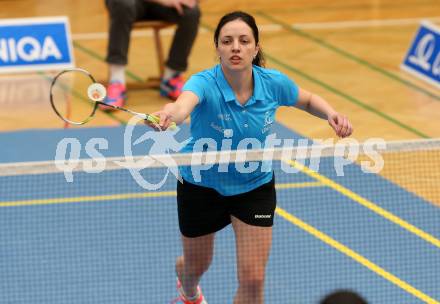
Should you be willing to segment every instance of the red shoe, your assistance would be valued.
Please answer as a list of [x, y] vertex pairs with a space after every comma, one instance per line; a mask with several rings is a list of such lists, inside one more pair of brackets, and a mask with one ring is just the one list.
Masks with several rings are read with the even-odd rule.
[[196, 300], [191, 301], [186, 298], [184, 294], [183, 289], [179, 280], [178, 278], [177, 281], [177, 287], [179, 295], [179, 297], [171, 302], [171, 304], [208, 304], [205, 299], [199, 286], [197, 286], [197, 292], [198, 296]]
[[176, 100], [182, 92], [182, 89], [184, 84], [184, 80], [180, 73], [175, 73], [170, 79], [166, 80], [162, 79], [161, 81], [160, 88], [160, 92], [161, 96], [166, 97], [172, 100]]
[[[114, 106], [122, 107], [125, 105], [127, 98], [126, 90], [126, 86], [123, 84], [119, 82], [111, 82], [108, 86], [107, 91], [107, 95], [105, 99], [104, 98], [104, 103], [111, 105], [116, 105]], [[102, 106], [101, 107], [102, 110], [109, 111], [114, 110], [110, 107]]]

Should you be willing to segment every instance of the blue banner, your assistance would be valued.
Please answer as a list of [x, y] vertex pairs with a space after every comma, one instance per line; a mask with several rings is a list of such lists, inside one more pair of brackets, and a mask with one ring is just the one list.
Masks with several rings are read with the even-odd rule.
[[402, 69], [440, 88], [440, 29], [433, 24], [425, 21], [421, 23], [420, 27], [401, 66]]
[[6, 19], [1, 20], [0, 25], [0, 72], [29, 71], [53, 69], [61, 69], [73, 67], [72, 46], [70, 36], [68, 21], [66, 17], [57, 17], [53, 18]]

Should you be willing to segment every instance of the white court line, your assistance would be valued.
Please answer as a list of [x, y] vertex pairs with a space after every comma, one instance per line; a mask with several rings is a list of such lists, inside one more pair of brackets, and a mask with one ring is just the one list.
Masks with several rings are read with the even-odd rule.
[[[341, 29], [356, 28], [369, 27], [388, 26], [411, 25], [418, 24], [423, 20], [428, 20], [432, 22], [440, 22], [440, 17], [423, 17], [419, 18], [394, 19], [382, 20], [374, 20], [352, 21], [331, 22], [313, 23], [300, 23], [292, 24], [291, 27], [297, 29]], [[82, 33], [72, 34], [72, 40], [92, 40], [107, 39], [109, 33], [105, 32], [96, 32], [94, 33]], [[281, 31], [283, 27], [277, 24], [267, 24], [259, 26], [260, 31], [265, 32], [274, 32]], [[153, 37], [153, 34], [151, 30], [134, 30], [131, 35], [133, 37]], [[166, 29], [161, 31], [161, 35], [171, 35], [174, 33], [174, 29]], [[206, 29], [200, 28], [198, 32], [202, 34], [208, 32]]]
[[413, 18], [399, 19], [377, 20], [349, 21], [335, 22], [311, 23], [300, 23], [291, 25], [293, 28], [304, 29], [331, 29], [354, 28], [368, 27], [385, 26], [389, 26], [410, 25], [419, 24], [423, 20], [428, 20], [434, 22], [440, 21], [440, 17], [433, 17], [425, 18]]
[[[96, 32], [92, 33], [84, 33], [72, 34], [72, 39], [75, 40], [92, 40], [107, 39], [108, 37], [108, 33], [106, 32]], [[153, 37], [153, 33], [152, 30], [133, 30], [131, 34], [131, 37]], [[174, 31], [174, 29], [165, 29], [160, 31], [160, 34], [165, 36], [169, 36], [173, 35]], [[206, 29], [200, 28], [198, 33], [206, 33], [207, 31]]]

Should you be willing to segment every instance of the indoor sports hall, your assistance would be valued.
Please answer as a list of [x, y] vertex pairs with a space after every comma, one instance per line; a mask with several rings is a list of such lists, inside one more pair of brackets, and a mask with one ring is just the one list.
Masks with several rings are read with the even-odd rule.
[[[282, 0], [226, 1], [199, 0], [201, 20], [184, 78], [218, 64], [213, 37], [219, 19], [228, 12], [242, 10], [255, 16], [260, 32], [260, 42], [268, 68], [279, 70], [300, 86], [325, 98], [338, 111], [349, 117], [355, 131], [349, 138], [340, 140], [326, 122], [297, 109], [280, 107], [271, 129], [283, 143], [291, 144], [293, 154], [277, 154], [273, 163], [277, 193], [271, 252], [266, 269], [264, 304], [320, 304], [324, 297], [338, 290], [357, 292], [367, 303], [378, 304], [440, 303], [440, 2], [436, 0]], [[109, 19], [104, 0], [0, 0], [0, 304], [112, 304], [171, 303], [177, 297], [174, 259], [182, 253], [176, 206], [176, 167], [169, 167], [169, 153], [152, 161], [156, 142], [179, 145], [190, 136], [189, 120], [173, 131], [155, 132], [124, 111], [107, 112], [98, 107], [94, 117], [84, 125], [69, 124], [59, 118], [50, 104], [50, 85], [61, 68], [35, 67], [3, 68], [19, 60], [20, 42], [6, 37], [3, 27], [9, 19], [67, 17], [74, 67], [85, 69], [99, 82], [106, 83], [108, 72], [106, 57]], [[154, 113], [170, 101], [159, 95], [156, 82], [147, 79], [161, 74], [163, 56], [167, 56], [175, 28], [174, 24], [137, 24], [132, 31], [126, 73], [128, 99], [125, 108], [141, 113]], [[216, 234], [213, 262], [200, 283], [208, 304], [231, 304], [238, 284], [234, 232], [230, 225]], [[404, 64], [410, 50], [415, 57], [409, 61], [431, 72], [432, 78], [413, 71]], [[74, 97], [81, 100], [80, 111], [90, 111], [86, 90], [77, 90]], [[324, 143], [326, 147], [318, 161], [308, 148], [314, 143]], [[177, 165], [192, 165], [191, 155], [178, 154]], [[30, 52], [21, 42], [23, 57]], [[417, 32], [424, 36], [415, 47]], [[431, 30], [432, 34], [418, 31], [424, 26]], [[132, 162], [143, 162], [148, 166], [139, 168]], [[43, 57], [44, 52], [29, 43]]]

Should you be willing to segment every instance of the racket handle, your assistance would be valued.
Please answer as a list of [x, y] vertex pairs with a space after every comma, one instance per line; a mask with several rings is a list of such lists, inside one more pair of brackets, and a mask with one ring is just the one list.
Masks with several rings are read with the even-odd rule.
[[[146, 120], [152, 123], [158, 124], [160, 120], [161, 119], [157, 116], [149, 114], [150, 115], [146, 115], [145, 121]], [[175, 122], [171, 122], [170, 127], [169, 125], [168, 129], [173, 130], [174, 130], [178, 127], [177, 126]]]

